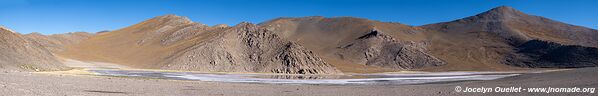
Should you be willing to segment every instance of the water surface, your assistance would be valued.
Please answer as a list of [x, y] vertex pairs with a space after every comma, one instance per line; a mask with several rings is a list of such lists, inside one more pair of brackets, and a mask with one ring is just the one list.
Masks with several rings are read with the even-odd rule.
[[246, 83], [256, 83], [279, 84], [383, 84], [387, 85], [390, 84], [394, 85], [413, 84], [420, 84], [444, 82], [464, 81], [491, 80], [518, 75], [521, 73], [493, 72], [441, 72], [419, 73], [406, 73], [362, 74], [340, 75], [288, 75], [266, 74], [233, 74], [211, 73], [181, 72], [165, 72], [159, 71], [137, 70], [128, 70], [106, 69], [92, 69], [91, 71], [103, 76], [120, 76], [131, 77], [152, 78], [161, 79], [184, 80], [200, 81], [223, 82]]

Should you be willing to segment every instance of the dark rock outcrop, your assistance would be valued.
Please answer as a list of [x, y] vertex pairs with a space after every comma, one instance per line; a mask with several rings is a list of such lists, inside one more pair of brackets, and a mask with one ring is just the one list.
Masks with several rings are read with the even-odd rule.
[[341, 51], [336, 54], [344, 60], [348, 60], [356, 63], [382, 67], [386, 68], [401, 69], [412, 69], [428, 67], [433, 66], [440, 66], [446, 64], [441, 60], [436, 58], [427, 53], [427, 51], [425, 43], [419, 43], [411, 41], [399, 41], [389, 36], [385, 35], [381, 33], [376, 30], [372, 30], [372, 31], [364, 35], [357, 38], [352, 42], [340, 47]]

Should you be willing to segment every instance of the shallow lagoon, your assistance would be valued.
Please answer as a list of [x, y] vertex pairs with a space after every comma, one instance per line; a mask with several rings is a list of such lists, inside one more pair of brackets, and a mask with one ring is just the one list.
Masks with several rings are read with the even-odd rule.
[[467, 81], [486, 80], [491, 80], [518, 75], [521, 73], [499, 72], [432, 72], [410, 73], [389, 73], [367, 74], [334, 75], [294, 75], [272, 74], [234, 74], [212, 73], [182, 72], [168, 72], [144, 70], [128, 70], [106, 69], [94, 69], [88, 71], [94, 72], [101, 76], [118, 76], [131, 77], [152, 78], [161, 79], [184, 80], [199, 81], [222, 82], [245, 83], [281, 84], [376, 84], [393, 85], [416, 84], [438, 83], [447, 82]]

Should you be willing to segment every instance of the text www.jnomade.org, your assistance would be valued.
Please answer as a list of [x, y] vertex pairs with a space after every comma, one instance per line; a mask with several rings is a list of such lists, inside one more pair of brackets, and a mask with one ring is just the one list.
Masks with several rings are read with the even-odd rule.
[[595, 92], [595, 88], [589, 88], [569, 87], [563, 87], [559, 88], [551, 87], [536, 87], [532, 88], [514, 87], [466, 87], [456, 86], [455, 89], [456, 92], [471, 93], [490, 93], [494, 92], [501, 93], [499, 92], [510, 93], [528, 92], [533, 93], [593, 93]]

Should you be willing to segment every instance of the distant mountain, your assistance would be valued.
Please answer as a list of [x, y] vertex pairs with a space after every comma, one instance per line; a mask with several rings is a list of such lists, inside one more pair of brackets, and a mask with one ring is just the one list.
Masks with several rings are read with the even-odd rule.
[[598, 45], [598, 34], [598, 30], [596, 30], [579, 26], [571, 25], [552, 20], [542, 17], [529, 15], [507, 6], [501, 6], [480, 14], [462, 19], [448, 22], [426, 25], [422, 27], [438, 30], [444, 32], [459, 32], [463, 33], [472, 32], [489, 32], [497, 35], [509, 41], [508, 42], [514, 45], [521, 44], [529, 40], [536, 39], [566, 44], [570, 44], [588, 46], [597, 47]]
[[76, 44], [93, 36], [95, 34], [84, 32], [71, 32], [73, 33], [57, 34], [49, 35], [45, 35], [38, 33], [34, 33], [26, 34], [25, 37], [42, 45], [51, 51], [56, 53], [57, 52], [61, 52], [65, 51], [65, 46], [73, 44]]
[[340, 73], [337, 69], [322, 60], [311, 51], [304, 48], [299, 44], [282, 39], [278, 35], [250, 23], [243, 23], [230, 27], [221, 25], [212, 27], [203, 24], [192, 22], [188, 18], [172, 15], [167, 15], [154, 18], [129, 27], [118, 30], [98, 34], [73, 46], [68, 46], [68, 51], [61, 54], [71, 58], [100, 61], [114, 62], [140, 68], [150, 68], [180, 70], [187, 70], [211, 72], [260, 72], [277, 73], [300, 74], [325, 74]]
[[517, 50], [522, 50], [516, 47], [525, 44], [531, 40], [538, 40], [568, 45], [578, 45], [592, 47], [598, 46], [598, 31], [593, 29], [577, 26], [567, 24], [537, 16], [528, 15], [522, 12], [507, 6], [501, 6], [480, 14], [473, 16], [453, 21], [426, 25], [422, 26], [424, 28], [437, 31], [430, 34], [435, 34], [445, 40], [432, 42], [433, 48], [433, 52], [441, 57], [449, 57], [444, 60], [457, 62], [461, 63], [465, 66], [480, 64], [487, 65], [498, 64], [520, 65], [510, 61], [522, 61], [514, 57], [521, 57], [512, 55], [518, 55]]
[[25, 71], [38, 71], [59, 70], [68, 69], [59, 62], [58, 58], [53, 55], [46, 49], [41, 45], [34, 41], [30, 41], [25, 37], [9, 29], [0, 26], [0, 70]]

